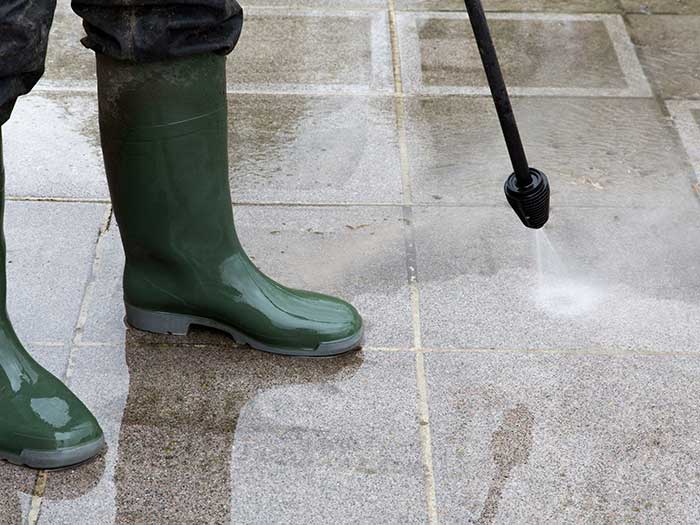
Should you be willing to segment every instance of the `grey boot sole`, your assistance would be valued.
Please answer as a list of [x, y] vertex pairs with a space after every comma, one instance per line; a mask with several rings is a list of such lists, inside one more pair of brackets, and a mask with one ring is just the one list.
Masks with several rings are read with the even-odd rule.
[[6, 452], [0, 451], [0, 458], [17, 465], [22, 465], [36, 469], [60, 469], [78, 465], [91, 459], [97, 455], [105, 446], [105, 442], [104, 437], [92, 442], [77, 446], [50, 451], [26, 449], [22, 451], [20, 455], [11, 454]]
[[308, 357], [329, 357], [345, 353], [359, 348], [362, 344], [364, 327], [351, 337], [339, 340], [321, 343], [317, 348], [272, 347], [256, 340], [229, 326], [213, 320], [196, 316], [153, 311], [143, 309], [126, 304], [126, 321], [131, 327], [148, 332], [183, 336], [187, 334], [192, 324], [216, 329], [228, 333], [238, 344], [246, 344], [257, 350], [282, 355]]

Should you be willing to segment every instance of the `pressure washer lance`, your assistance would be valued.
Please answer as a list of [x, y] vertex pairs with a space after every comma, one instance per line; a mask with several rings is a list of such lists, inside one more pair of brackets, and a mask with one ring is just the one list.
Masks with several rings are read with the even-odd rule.
[[543, 228], [549, 217], [549, 205], [550, 189], [547, 177], [539, 170], [529, 167], [515, 118], [482, 5], [480, 0], [464, 0], [488, 81], [514, 172], [507, 179], [504, 187], [507, 200], [525, 226], [535, 229]]

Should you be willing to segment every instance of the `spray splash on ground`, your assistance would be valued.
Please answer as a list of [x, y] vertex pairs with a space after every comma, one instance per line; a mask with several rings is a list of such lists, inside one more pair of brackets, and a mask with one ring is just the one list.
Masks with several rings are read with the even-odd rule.
[[535, 288], [533, 292], [535, 304], [551, 316], [572, 317], [582, 315], [592, 310], [604, 297], [603, 292], [586, 283], [582, 277], [574, 275], [570, 268], [566, 265], [543, 229], [534, 230], [538, 274]]

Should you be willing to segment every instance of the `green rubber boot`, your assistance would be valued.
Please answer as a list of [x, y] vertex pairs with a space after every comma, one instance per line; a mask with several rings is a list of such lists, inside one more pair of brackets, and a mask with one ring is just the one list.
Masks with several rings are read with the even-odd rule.
[[286, 288], [261, 273], [249, 259], [238, 240], [234, 226], [228, 175], [227, 111], [225, 68], [225, 56], [207, 55], [147, 64], [117, 61], [98, 54], [97, 67], [101, 140], [111, 197], [126, 256], [123, 284], [127, 323], [140, 330], [185, 335], [192, 323], [226, 331], [237, 341], [267, 352], [301, 356], [330, 356], [353, 350], [361, 345], [363, 323], [355, 308], [341, 300], [315, 293]]
[[4, 214], [4, 170], [2, 164], [2, 139], [0, 133], [0, 458], [34, 468], [48, 469], [61, 468], [81, 463], [95, 456], [105, 446], [101, 428], [91, 413], [83, 404], [64, 384], [35, 362], [22, 346], [15, 333], [6, 310], [5, 243], [2, 227], [2, 218]]

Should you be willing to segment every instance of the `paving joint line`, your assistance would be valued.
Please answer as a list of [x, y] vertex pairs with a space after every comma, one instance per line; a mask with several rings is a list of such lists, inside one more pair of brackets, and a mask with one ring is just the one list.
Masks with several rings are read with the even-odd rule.
[[35, 483], [32, 491], [32, 495], [30, 504], [30, 508], [27, 519], [27, 525], [37, 525], [40, 514], [48, 478], [48, 474], [46, 470], [40, 470], [37, 474]]
[[[412, 202], [408, 204], [400, 202], [301, 202], [266, 201], [257, 202], [253, 201], [232, 201], [233, 207], [267, 207], [290, 208], [402, 208], [408, 206], [413, 209], [419, 208], [434, 209], [455, 208], [472, 209], [507, 208], [507, 203], [482, 203], [452, 202]], [[659, 210], [670, 209], [676, 210], [685, 209], [676, 205], [672, 208], [665, 206], [641, 205], [590, 204], [582, 203], [580, 204], [556, 204], [551, 206], [551, 210], [570, 209], [610, 209]], [[52, 197], [30, 197], [12, 196], [5, 200], [15, 202], [36, 203], [77, 204], [111, 204], [109, 199], [56, 198]], [[696, 210], [696, 205], [688, 206], [688, 210]]]
[[700, 186], [700, 122], [697, 122], [693, 115], [693, 110], [700, 110], [700, 101], [668, 99], [663, 102], [666, 112], [673, 123], [674, 129], [679, 138], [691, 167], [691, 186], [695, 191], [696, 196], [699, 196]]
[[422, 347], [419, 299], [419, 292], [417, 284], [417, 260], [413, 214], [413, 199], [405, 121], [405, 111], [400, 54], [398, 36], [395, 0], [387, 0], [394, 86], [394, 100], [395, 120], [398, 137], [401, 171], [403, 204], [402, 209], [407, 277], [410, 296], [413, 349], [415, 356], [417, 399], [417, 406], [425, 498], [425, 504], [429, 525], [438, 525], [435, 481], [432, 452], [432, 445], [428, 398], [428, 391], [423, 353], [418, 350]]
[[72, 376], [76, 349], [80, 347], [81, 342], [87, 320], [88, 312], [91, 305], [98, 273], [101, 267], [103, 253], [105, 242], [106, 234], [109, 230], [113, 218], [112, 207], [108, 205], [102, 220], [95, 245], [93, 260], [88, 279], [84, 291], [78, 318], [74, 328], [68, 364], [64, 376], [67, 383], [69, 383]]
[[66, 343], [61, 341], [28, 341], [26, 346], [33, 347], [39, 347], [62, 348], [66, 346]]
[[110, 204], [110, 200], [107, 198], [101, 199], [103, 198], [58, 197], [48, 196], [43, 197], [39, 196], [8, 196], [5, 200], [15, 202], [40, 202], [63, 203], [79, 203], [102, 204]]
[[[295, 96], [304, 97], [326, 97], [389, 98], [416, 99], [430, 97], [439, 97], [443, 96], [490, 99], [490, 94], [488, 86], [467, 86], [457, 91], [452, 90], [453, 85], [449, 91], [441, 90], [441, 86], [435, 86], [432, 91], [412, 91], [399, 94], [377, 89], [355, 89], [351, 86], [345, 87], [307, 84], [295, 90], [280, 87], [276, 84], [262, 84], [257, 87], [236, 86], [230, 87], [226, 90], [227, 95]], [[651, 98], [649, 95], [629, 94], [622, 96], [618, 93], [600, 91], [596, 93], [589, 91], [580, 91], [573, 88], [524, 88], [516, 86], [509, 89], [512, 98], [530, 98], [595, 99], [645, 100]], [[96, 89], [92, 87], [54, 84], [33, 87], [32, 93], [60, 93], [96, 94]], [[599, 90], [606, 88], [589, 88]]]
[[[360, 351], [368, 353], [398, 353], [415, 355], [419, 353], [424, 355], [428, 354], [472, 354], [481, 353], [488, 354], [503, 353], [526, 354], [558, 354], [574, 356], [589, 356], [593, 355], [617, 357], [638, 357], [642, 356], [665, 357], [700, 358], [700, 352], [669, 350], [671, 351], [636, 349], [614, 348], [546, 348], [542, 349], [532, 348], [464, 348], [450, 347], [438, 348], [424, 347], [418, 348], [412, 347], [398, 347], [366, 346]], [[204, 342], [178, 342], [177, 346], [185, 348], [239, 348], [247, 351], [252, 349], [245, 346], [239, 345], [232, 341], [218, 343]], [[82, 341], [73, 346], [83, 349], [90, 348], [94, 349], [116, 347], [124, 344], [124, 340], [118, 341]], [[145, 342], [139, 342], [140, 346], [152, 348], [169, 348], [173, 346], [172, 342]]]
[[486, 354], [503, 353], [532, 354], [558, 354], [576, 356], [590, 356], [594, 355], [616, 357], [638, 357], [642, 356], [661, 357], [667, 357], [700, 358], [700, 352], [682, 351], [672, 351], [616, 348], [575, 348], [571, 349], [561, 348], [547, 348], [543, 349], [527, 348], [518, 349], [514, 348], [425, 348], [416, 349], [383, 347], [368, 347], [363, 351], [374, 352], [409, 353], [417, 352], [423, 354], [469, 354], [482, 353]]
[[[420, 208], [434, 209], [449, 208], [481, 209], [494, 208], [507, 208], [507, 203], [480, 203], [456, 202], [412, 202], [408, 204], [400, 202], [312, 202], [256, 201], [232, 201], [232, 205], [236, 207], [269, 207], [292, 208], [400, 208], [408, 206], [413, 209]], [[38, 203], [77, 204], [111, 204], [110, 199], [88, 199], [60, 197], [32, 197], [12, 196], [5, 200], [15, 202]], [[640, 205], [592, 204], [583, 203], [579, 204], [556, 204], [551, 206], [551, 210], [566, 209], [624, 209], [647, 210], [657, 210], [672, 209], [667, 206]], [[674, 205], [673, 210], [684, 209]], [[687, 209], [695, 209], [695, 204]]]

